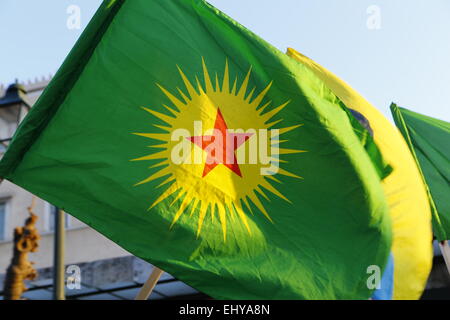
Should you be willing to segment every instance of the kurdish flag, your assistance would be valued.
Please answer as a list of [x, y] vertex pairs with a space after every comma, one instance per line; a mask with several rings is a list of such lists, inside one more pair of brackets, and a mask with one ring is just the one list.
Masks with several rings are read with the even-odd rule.
[[390, 208], [389, 212], [393, 223], [393, 245], [392, 249], [394, 270], [392, 299], [419, 299], [423, 293], [432, 265], [432, 246], [431, 213], [424, 184], [414, 160], [402, 136], [386, 117], [356, 91], [335, 75], [317, 63], [293, 49], [288, 49], [288, 55], [301, 63], [324, 81], [325, 85], [333, 91], [372, 134], [384, 157], [394, 168], [393, 173], [383, 180], [383, 188]]
[[427, 185], [430, 204], [433, 210], [433, 229], [436, 237], [439, 241], [450, 240], [450, 140], [450, 123], [430, 117], [399, 107], [395, 104], [391, 104], [391, 109], [394, 120], [396, 124], [409, 146], [415, 158]]
[[368, 270], [384, 271], [391, 249], [391, 223], [381, 181], [390, 171], [376, 152], [366, 152], [377, 149], [370, 135], [351, 115], [340, 100], [313, 73], [202, 0], [117, 0], [104, 2], [53, 80], [21, 125], [0, 165], [0, 175], [72, 214], [124, 248], [214, 298], [243, 299], [368, 299], [373, 291]]

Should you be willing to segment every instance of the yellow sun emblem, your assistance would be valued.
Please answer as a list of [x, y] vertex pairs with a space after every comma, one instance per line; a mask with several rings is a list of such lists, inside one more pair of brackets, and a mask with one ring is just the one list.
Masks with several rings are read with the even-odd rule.
[[183, 214], [198, 212], [197, 237], [200, 233], [208, 211], [213, 216], [218, 215], [225, 241], [227, 226], [227, 214], [234, 221], [235, 214], [239, 217], [250, 235], [251, 230], [247, 221], [247, 213], [253, 214], [250, 203], [254, 204], [267, 219], [273, 222], [271, 217], [258, 197], [257, 193], [270, 200], [264, 189], [288, 202], [291, 202], [274, 187], [273, 183], [281, 183], [275, 176], [279, 174], [295, 178], [302, 178], [281, 168], [279, 164], [288, 161], [280, 159], [280, 155], [298, 153], [306, 151], [280, 148], [279, 145], [288, 140], [280, 140], [281, 135], [302, 126], [275, 128], [283, 119], [271, 121], [282, 109], [288, 105], [289, 101], [271, 110], [271, 102], [262, 103], [271, 86], [271, 82], [259, 94], [255, 95], [256, 87], [247, 93], [251, 72], [251, 67], [238, 90], [238, 77], [234, 80], [234, 84], [230, 88], [230, 75], [227, 61], [221, 85], [216, 72], [214, 85], [205, 63], [202, 58], [204, 86], [196, 76], [196, 87], [192, 84], [182, 70], [178, 67], [179, 72], [188, 92], [177, 89], [179, 97], [157, 84], [173, 105], [164, 105], [165, 113], [155, 111], [150, 108], [142, 107], [147, 112], [161, 120], [165, 124], [155, 125], [163, 133], [133, 133], [140, 136], [160, 141], [160, 143], [149, 147], [161, 149], [157, 152], [132, 161], [156, 160], [158, 163], [149, 168], [158, 168], [158, 171], [136, 185], [141, 185], [162, 178], [167, 178], [157, 188], [166, 187], [152, 204], [150, 209], [172, 196], [176, 197], [171, 204], [182, 203], [176, 208], [171, 228]]

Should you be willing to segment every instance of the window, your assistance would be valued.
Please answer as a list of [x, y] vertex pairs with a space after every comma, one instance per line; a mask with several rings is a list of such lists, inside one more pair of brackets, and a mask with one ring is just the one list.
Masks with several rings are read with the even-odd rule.
[[[55, 229], [55, 217], [58, 211], [58, 209], [57, 207], [50, 204], [48, 204], [48, 231], [53, 232]], [[66, 212], [65, 215], [65, 228], [70, 228], [70, 214], [69, 216]]]
[[6, 236], [6, 202], [0, 202], [0, 241], [1, 241], [5, 240]]

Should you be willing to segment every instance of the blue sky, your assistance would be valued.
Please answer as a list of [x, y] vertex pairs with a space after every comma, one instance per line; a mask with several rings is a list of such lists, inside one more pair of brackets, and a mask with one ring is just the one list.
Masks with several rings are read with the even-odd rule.
[[[450, 1], [446, 0], [313, 0], [210, 0], [211, 3], [284, 52], [290, 46], [309, 56], [335, 73], [355, 88], [390, 118], [389, 106], [392, 101], [412, 110], [445, 120], [450, 122]], [[69, 15], [66, 11], [70, 5], [80, 6], [82, 27], [86, 26], [102, 0], [42, 0], [38, 1], [20, 0], [0, 0], [0, 82], [6, 85], [17, 78], [21, 81], [54, 74], [83, 30], [69, 30], [66, 25]], [[380, 9], [380, 29], [369, 29], [366, 22], [373, 16], [366, 11], [373, 5]]]

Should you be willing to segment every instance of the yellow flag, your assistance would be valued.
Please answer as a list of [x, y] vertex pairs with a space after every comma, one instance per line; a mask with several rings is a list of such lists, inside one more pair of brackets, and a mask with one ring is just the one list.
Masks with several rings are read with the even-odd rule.
[[374, 139], [386, 160], [395, 170], [382, 182], [389, 204], [394, 236], [392, 251], [394, 258], [394, 286], [393, 299], [419, 299], [423, 292], [432, 264], [432, 244], [431, 211], [428, 200], [425, 187], [417, 167], [405, 141], [395, 126], [390, 123], [378, 110], [347, 84], [332, 73], [307, 57], [289, 47], [287, 54], [309, 69], [324, 82], [347, 107], [360, 113], [367, 119], [374, 134]]

